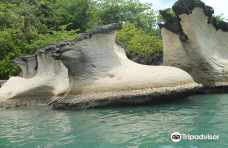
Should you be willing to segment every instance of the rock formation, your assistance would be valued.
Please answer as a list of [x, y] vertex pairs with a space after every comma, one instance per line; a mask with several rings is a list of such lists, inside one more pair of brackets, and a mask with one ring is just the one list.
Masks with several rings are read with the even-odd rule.
[[161, 15], [168, 21], [164, 24], [159, 24], [162, 34], [163, 40], [164, 54], [164, 58], [163, 65], [177, 67], [184, 70], [190, 74], [196, 82], [201, 84], [208, 85], [215, 83], [226, 82], [228, 81], [228, 41], [227, 43], [228, 35], [228, 24], [224, 22], [215, 19], [212, 15], [214, 12], [213, 8], [204, 4], [204, 3], [199, 0], [178, 0], [173, 6], [172, 8], [176, 15], [177, 16], [173, 16], [162, 11], [160, 11]]
[[[61, 60], [67, 68], [69, 72], [70, 87], [67, 92], [68, 95], [72, 94], [76, 95], [79, 94], [99, 92], [116, 91], [135, 89], [139, 89], [155, 87], [170, 87], [190, 83], [194, 83], [189, 75], [183, 71], [179, 69], [171, 67], [156, 66], [152, 67], [152, 66], [141, 65], [133, 62], [127, 59], [124, 48], [122, 46], [115, 43], [116, 29], [120, 29], [122, 28], [120, 24], [112, 24], [96, 28], [96, 33], [89, 38], [84, 39], [80, 41], [75, 41], [75, 43], [71, 45], [67, 45], [61, 48], [58, 55], [56, 58]], [[83, 34], [77, 38], [85, 36], [85, 34]], [[95, 32], [93, 29], [89, 32]]]
[[0, 80], [0, 88], [5, 84], [3, 83], [7, 82], [7, 80]]
[[[12, 77], [1, 87], [0, 92], [0, 101], [3, 101], [7, 99], [19, 99], [32, 98], [51, 97], [60, 95], [64, 93], [68, 87], [69, 85], [69, 81], [68, 76], [67, 69], [62, 63], [60, 60], [55, 60], [50, 56], [51, 51], [46, 51], [45, 53], [38, 55], [22, 57], [18, 58], [13, 61], [18, 64], [21, 68], [23, 73], [23, 78], [19, 77]], [[36, 59], [37, 61], [37, 66], [36, 63]]]
[[[64, 97], [60, 97], [49, 104], [54, 108], [67, 108], [72, 101], [71, 108], [85, 108], [103, 106], [108, 106], [118, 104], [140, 104], [150, 102], [168, 101], [178, 99], [183, 99], [197, 91], [200, 86], [194, 82], [190, 75], [181, 69], [167, 66], [150, 66], [138, 64], [129, 60], [126, 56], [125, 51], [125, 46], [119, 42], [115, 40], [117, 30], [122, 28], [121, 24], [108, 24], [110, 25], [100, 26], [95, 28], [82, 34], [73, 40], [54, 44], [45, 48], [38, 50], [34, 56], [22, 57], [14, 61], [22, 68], [24, 78], [16, 77], [11, 77], [0, 90], [0, 100], [13, 99], [18, 99], [42, 97], [49, 98], [55, 96], [61, 96], [65, 92]], [[78, 103], [84, 104], [84, 106], [77, 106]], [[29, 65], [29, 61], [33, 62]], [[95, 97], [87, 97], [91, 95]]]
[[37, 57], [38, 56], [33, 55], [29, 55], [27, 56], [22, 56], [14, 60], [14, 63], [18, 65], [21, 68], [22, 72], [22, 77], [26, 79], [31, 78], [36, 75], [38, 66]]
[[[143, 103], [153, 100], [155, 102], [159, 100], [165, 93], [170, 94], [165, 91], [157, 96], [151, 96], [152, 91], [146, 94], [143, 94], [143, 89], [151, 88], [174, 87], [181, 85], [188, 85], [193, 84], [194, 86], [198, 86], [187, 73], [177, 68], [165, 66], [150, 66], [138, 64], [129, 60], [126, 56], [124, 48], [119, 42], [115, 42], [116, 30], [122, 28], [120, 24], [110, 24], [92, 29], [92, 30], [81, 35], [71, 42], [75, 43], [63, 47], [58, 51], [55, 58], [60, 59], [67, 68], [69, 73], [70, 84], [65, 97], [53, 104], [53, 108], [59, 108], [57, 109], [66, 108], [70, 109], [77, 108], [84, 108], [100, 106], [108, 106], [112, 104], [136, 104], [140, 102]], [[174, 92], [175, 97], [170, 96], [168, 100], [183, 98], [185, 98], [192, 93], [191, 89], [186, 89], [185, 92], [189, 91], [183, 95], [183, 90]], [[130, 93], [133, 90], [139, 90], [139, 94], [135, 93]], [[141, 97], [145, 95], [146, 96], [143, 100]], [[89, 100], [87, 94], [90, 96], [92, 95]], [[84, 40], [78, 40], [82, 38]], [[139, 96], [140, 92], [142, 96]], [[139, 99], [133, 99], [134, 97]]]

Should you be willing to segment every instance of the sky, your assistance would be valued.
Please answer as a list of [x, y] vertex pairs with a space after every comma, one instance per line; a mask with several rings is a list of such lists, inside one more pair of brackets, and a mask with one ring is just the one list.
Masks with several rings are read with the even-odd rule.
[[[228, 10], [227, 6], [228, 4], [228, 0], [200, 0], [203, 2], [207, 5], [213, 7], [214, 9], [214, 13], [215, 15], [219, 15], [223, 13], [223, 17], [227, 19], [228, 19]], [[172, 5], [178, 0], [139, 0], [144, 3], [144, 2], [148, 2], [153, 4], [153, 5], [152, 9], [157, 10], [159, 10], [167, 8], [172, 7]]]

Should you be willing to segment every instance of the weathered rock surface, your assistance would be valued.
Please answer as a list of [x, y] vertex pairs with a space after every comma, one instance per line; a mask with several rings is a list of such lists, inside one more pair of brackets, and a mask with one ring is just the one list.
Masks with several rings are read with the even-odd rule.
[[[165, 66], [148, 66], [135, 63], [129, 60], [126, 56], [125, 51], [123, 47], [115, 43], [116, 30], [110, 30], [110, 32], [103, 33], [98, 31], [98, 34], [94, 34], [89, 38], [76, 42], [72, 45], [67, 45], [61, 48], [61, 56], [58, 56], [67, 68], [69, 73], [70, 86], [67, 92], [67, 95], [72, 95], [85, 94], [97, 92], [107, 92], [127, 90], [148, 88], [169, 87], [186, 84], [195, 83], [189, 75], [185, 72], [177, 68]], [[110, 25], [103, 26], [101, 30], [105, 30], [107, 28], [111, 28], [112, 24]]]
[[[55, 60], [49, 55], [51, 55], [49, 50], [44, 54], [42, 54], [38, 56], [37, 57], [38, 66], [37, 70], [33, 70], [36, 66], [34, 59], [30, 60], [32, 56], [26, 58], [22, 57], [21, 59], [25, 59], [23, 64], [23, 61], [19, 59], [15, 60], [16, 63], [19, 64], [23, 71], [23, 77], [25, 78], [19, 77], [12, 77], [1, 87], [0, 92], [0, 101], [3, 101], [9, 99], [23, 99], [27, 98], [28, 99], [32, 99], [44, 97], [51, 97], [61, 95], [63, 95], [69, 85], [69, 81], [68, 76], [67, 69], [59, 60]], [[29, 62], [32, 61], [31, 65]], [[35, 71], [37, 73], [34, 75]]]
[[[32, 66], [27, 65], [27, 69], [28, 73], [26, 78], [15, 77], [11, 77], [0, 90], [0, 99], [1, 101], [5, 100], [12, 103], [13, 98], [15, 101], [13, 106], [22, 106], [29, 102], [29, 99], [33, 100], [31, 104], [35, 104], [40, 101], [36, 98], [47, 98], [46, 102], [55, 96], [56, 96], [49, 105], [52, 105], [52, 108], [59, 108], [59, 103], [66, 105], [70, 102], [76, 99], [78, 103], [89, 102], [94, 100], [90, 98], [86, 100], [78, 99], [81, 96], [97, 94], [99, 100], [98, 103], [78, 108], [84, 108], [115, 105], [119, 103], [130, 104], [140, 104], [150, 102], [169, 101], [175, 99], [182, 99], [196, 92], [201, 86], [195, 83], [189, 74], [182, 70], [177, 68], [166, 66], [150, 66], [138, 64], [130, 60], [126, 57], [124, 45], [115, 40], [116, 30], [123, 27], [119, 24], [111, 24], [103, 26], [97, 27], [89, 31], [82, 34], [72, 41], [67, 41], [60, 43], [53, 44], [37, 51], [35, 55], [37, 63]], [[23, 57], [14, 61], [20, 65], [25, 65], [30, 62], [27, 62], [30, 57]], [[30, 75], [29, 72], [35, 73], [33, 70], [34, 65], [39, 65], [34, 76]], [[0, 106], [4, 107], [4, 102], [0, 102]], [[158, 88], [164, 88], [165, 91], [162, 91]], [[169, 100], [169, 94], [173, 96]], [[19, 101], [24, 99], [22, 98], [26, 98], [26, 101]], [[178, 89], [176, 91], [169, 91], [174, 89]], [[183, 87], [188, 89], [179, 89]], [[60, 96], [65, 93], [64, 97]], [[99, 104], [103, 101], [103, 105]], [[6, 107], [10, 107], [9, 103]], [[10, 101], [5, 99], [11, 99]], [[162, 96], [167, 96], [163, 98]], [[139, 99], [144, 97], [144, 99]]]
[[0, 102], [0, 108], [6, 109], [11, 108], [21, 107], [28, 106], [45, 106], [50, 102], [51, 102], [58, 98], [57, 97], [53, 97], [47, 96], [49, 97], [39, 97], [31, 98], [15, 99], [8, 99], [4, 101]]
[[186, 98], [191, 95], [198, 91], [202, 90], [202, 85], [192, 84], [190, 85], [185, 85], [173, 87], [150, 88], [145, 89], [133, 90], [124, 91], [112, 92], [94, 93], [90, 94], [70, 95], [58, 100], [59, 101], [54, 101], [49, 108], [52, 109], [79, 109], [94, 108], [98, 107], [119, 106], [129, 106], [142, 104], [146, 104], [159, 103], [182, 99]]
[[[100, 101], [108, 101], [102, 105], [98, 103], [93, 104], [92, 107], [107, 106], [122, 102], [124, 99], [127, 104], [126, 98], [128, 100], [134, 96], [139, 98], [137, 99], [133, 99], [129, 102], [135, 102], [135, 104], [148, 102], [149, 97], [147, 99], [141, 99], [144, 94], [142, 93], [135, 94], [134, 90], [166, 87], [171, 88], [181, 85], [192, 85], [197, 89], [199, 85], [194, 82], [189, 74], [177, 68], [165, 66], [150, 66], [138, 64], [129, 60], [126, 56], [124, 47], [115, 42], [116, 30], [110, 30], [110, 32], [103, 33], [98, 31], [98, 34], [94, 34], [89, 38], [78, 41], [71, 45], [66, 45], [59, 50], [60, 55], [56, 58], [60, 59], [67, 68], [69, 73], [70, 86], [66, 92], [65, 97], [52, 103], [51, 102], [52, 108], [61, 108], [57, 104], [61, 103], [63, 106], [67, 105], [74, 100], [80, 100], [82, 104], [84, 99], [78, 99], [82, 96], [92, 94], [96, 94], [102, 98]], [[175, 98], [178, 99], [185, 98], [196, 91], [196, 89], [193, 89], [184, 95], [184, 91], [175, 93]], [[124, 91], [124, 95], [117, 97], [110, 94]], [[162, 97], [151, 97], [151, 99], [158, 101]], [[103, 26], [100, 28], [111, 28], [111, 25]], [[82, 108], [72, 105], [71, 109], [76, 108]], [[133, 92], [129, 97], [128, 92]], [[111, 101], [115, 97], [115, 102]], [[168, 94], [165, 90], [163, 93]], [[104, 98], [102, 94], [106, 94]], [[151, 93], [155, 93], [152, 90]], [[147, 96], [150, 96], [148, 93]], [[90, 107], [88, 106], [83, 108]]]
[[177, 16], [172, 16], [164, 12], [160, 12], [167, 21], [165, 24], [160, 24], [163, 40], [164, 54], [164, 58], [163, 65], [177, 67], [184, 70], [190, 74], [197, 83], [201, 83], [204, 85], [208, 85], [212, 83], [221, 82], [228, 82], [228, 41], [227, 43], [228, 35], [228, 24], [224, 22], [216, 20], [212, 15], [214, 12], [213, 8], [204, 4], [204, 3], [199, 0], [179, 0], [171, 7]]
[[26, 56], [22, 56], [16, 59], [14, 59], [14, 63], [16, 64], [21, 68], [22, 72], [22, 77], [27, 79], [30, 78], [31, 78], [36, 75], [38, 66], [37, 56], [33, 55], [30, 55]]

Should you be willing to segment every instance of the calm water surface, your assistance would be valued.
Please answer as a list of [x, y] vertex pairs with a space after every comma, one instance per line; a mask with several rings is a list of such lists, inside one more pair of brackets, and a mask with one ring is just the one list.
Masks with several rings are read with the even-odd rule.
[[[47, 148], [51, 147], [62, 148], [121, 148], [119, 147], [138, 148], [155, 147], [162, 148], [180, 148], [184, 147], [195, 148], [219, 148], [228, 147], [228, 94], [216, 94], [212, 95], [198, 95], [192, 96], [185, 100], [170, 103], [145, 106], [131, 107], [110, 108], [79, 110], [57, 110], [59, 111], [48, 110], [47, 107], [29, 107], [4, 110], [0, 110], [0, 148], [9, 148], [13, 147], [30, 148]], [[175, 143], [171, 140], [170, 135], [174, 132], [178, 132], [182, 134], [201, 135], [203, 134], [220, 135], [219, 140], [185, 140]]]

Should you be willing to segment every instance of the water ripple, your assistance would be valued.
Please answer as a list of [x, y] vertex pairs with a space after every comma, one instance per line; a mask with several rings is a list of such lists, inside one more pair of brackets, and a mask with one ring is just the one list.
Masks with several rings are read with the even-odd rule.
[[[228, 118], [224, 118], [228, 116], [228, 94], [218, 94], [214, 95], [201, 95], [193, 96], [188, 99], [170, 103], [145, 106], [131, 107], [109, 108], [68, 111], [57, 111], [47, 110], [47, 107], [29, 107], [14, 109], [0, 110], [0, 147], [6, 148], [11, 147], [29, 147], [44, 148], [58, 147], [97, 148], [127, 147], [131, 148], [158, 147], [162, 148], [183, 147], [195, 147], [199, 148], [204, 147], [226, 147], [228, 144], [227, 140], [228, 130]], [[198, 141], [200, 140], [182, 140], [177, 143], [171, 142], [170, 135], [174, 132], [178, 132], [188, 134], [198, 135], [203, 134], [220, 135], [220, 139], [215, 141], [207, 140]]]

